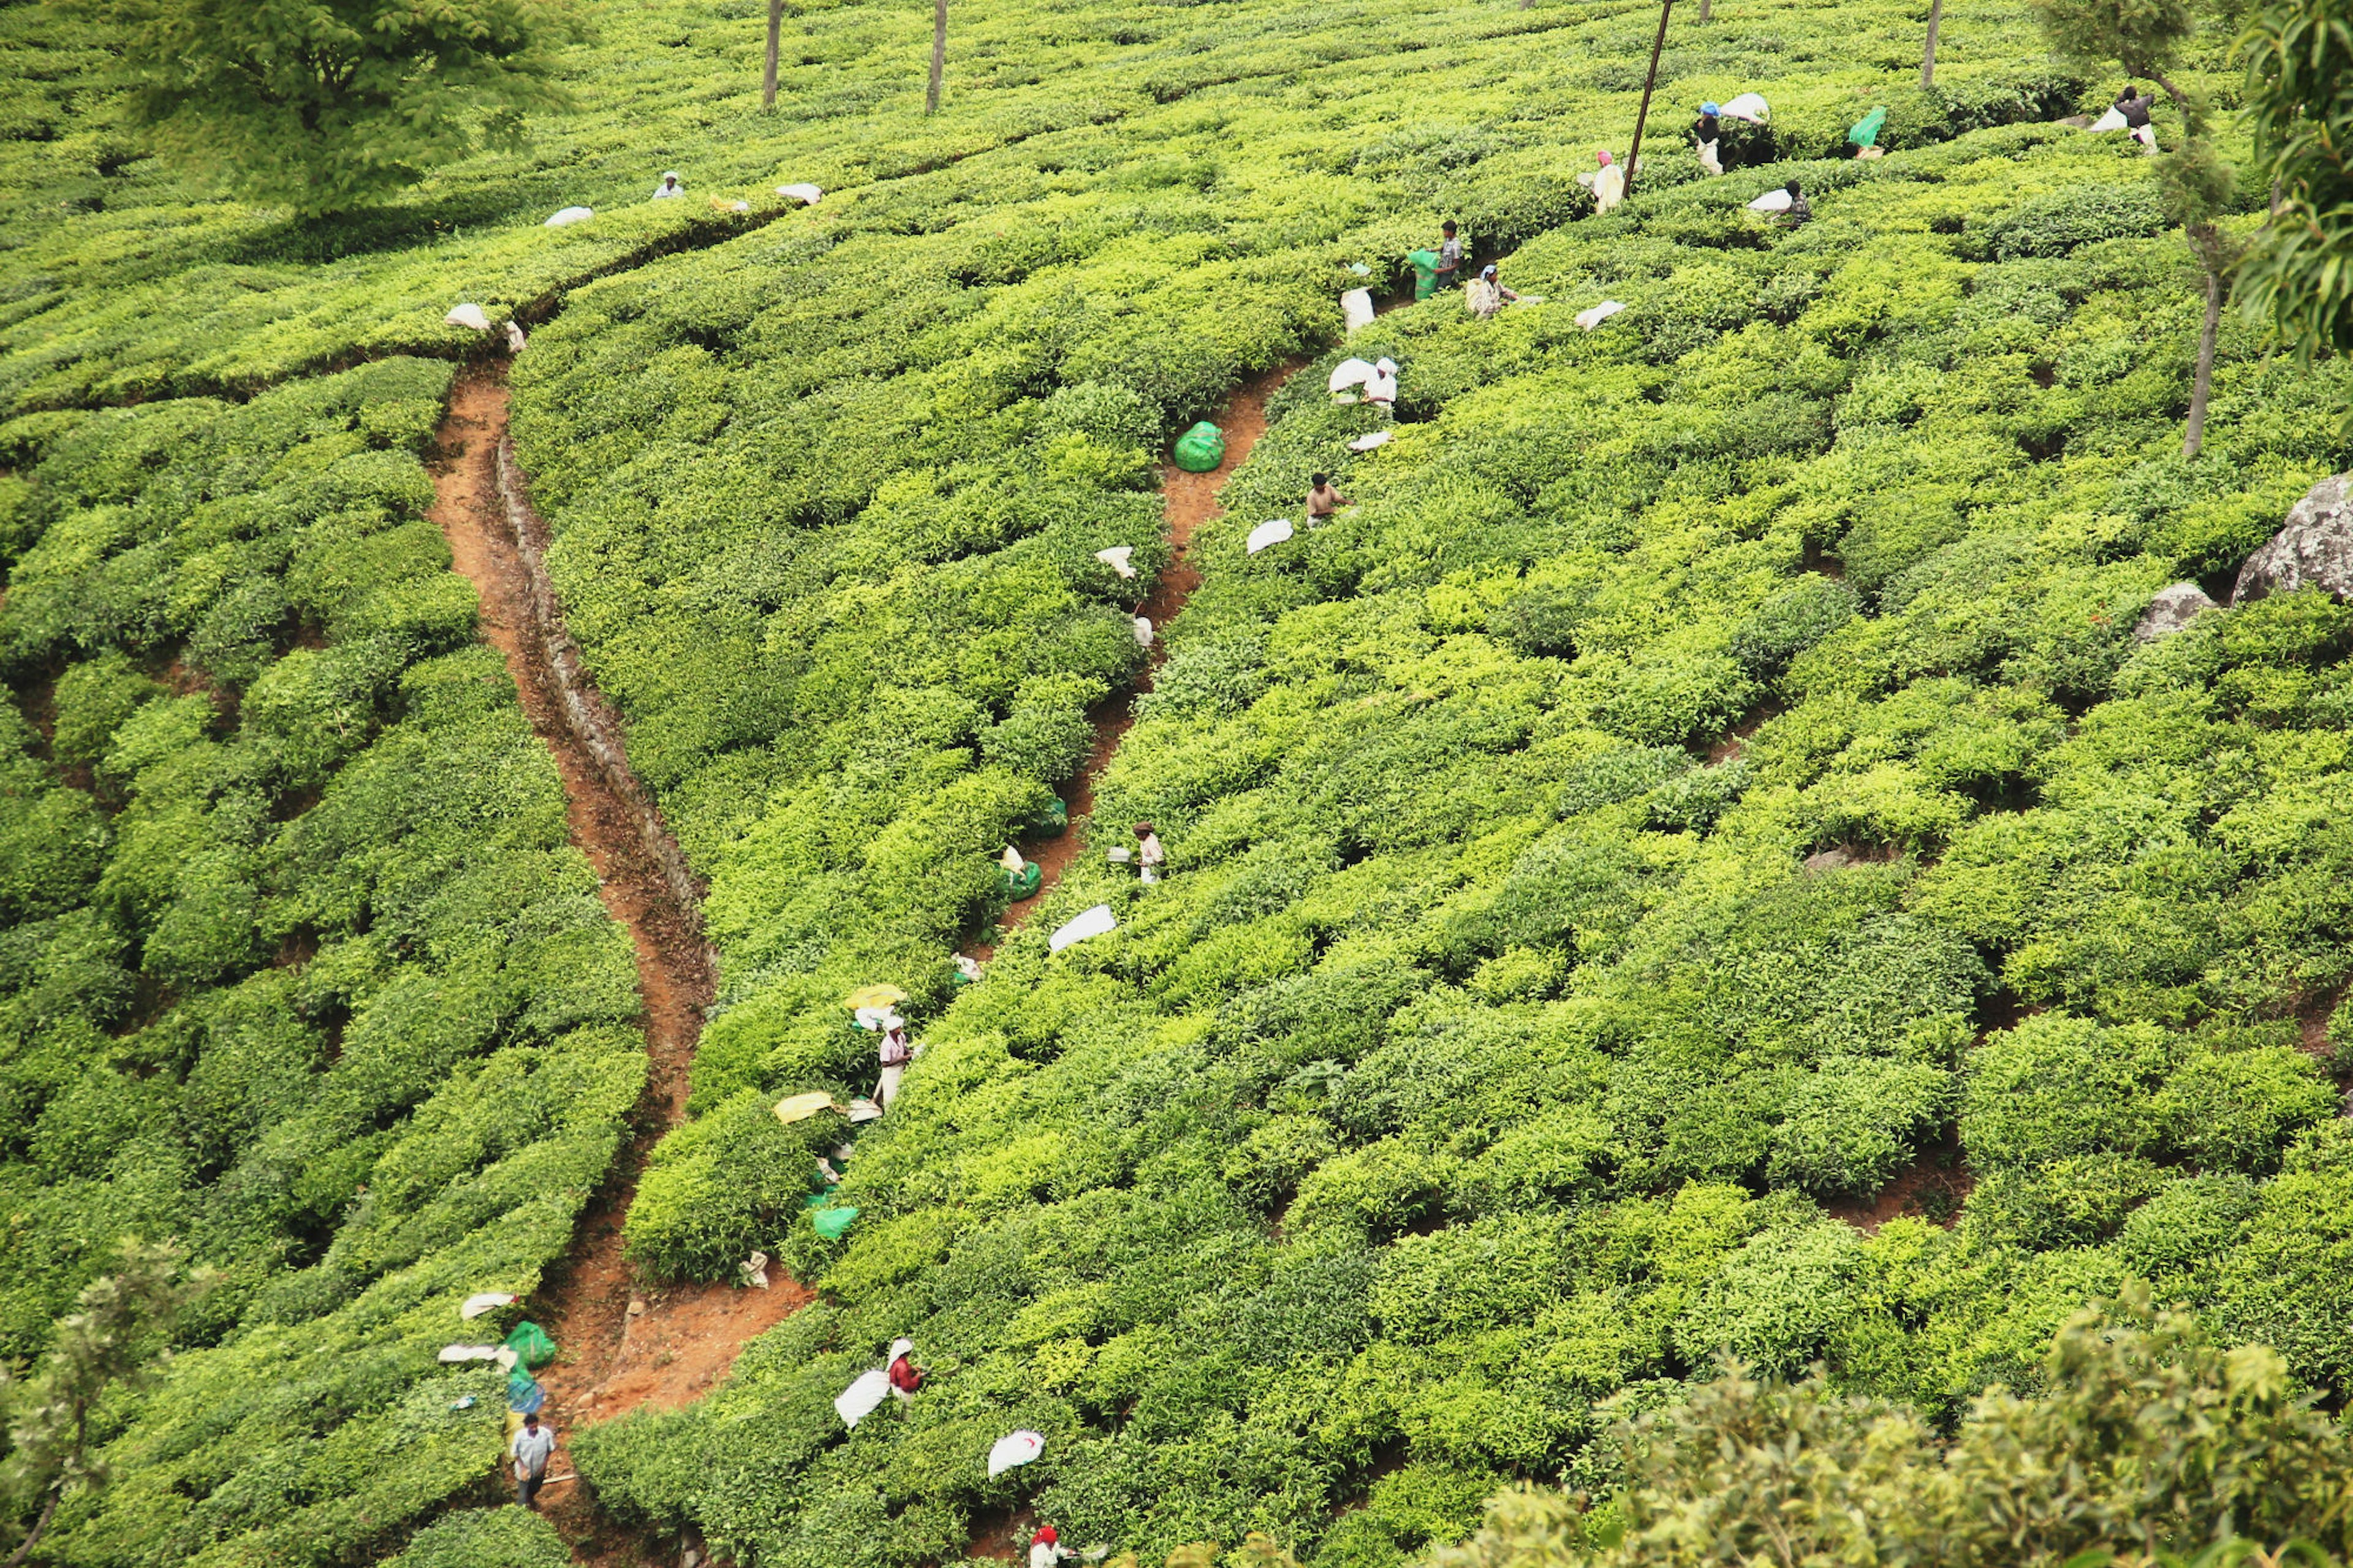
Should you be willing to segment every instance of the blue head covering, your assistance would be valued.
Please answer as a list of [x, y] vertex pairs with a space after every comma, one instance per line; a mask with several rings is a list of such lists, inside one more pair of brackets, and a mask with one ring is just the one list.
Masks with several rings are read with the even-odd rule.
[[1701, 107], [1701, 113], [1707, 115], [1716, 115], [1721, 113], [1720, 107], [1717, 103], [1711, 101], [1704, 101]]

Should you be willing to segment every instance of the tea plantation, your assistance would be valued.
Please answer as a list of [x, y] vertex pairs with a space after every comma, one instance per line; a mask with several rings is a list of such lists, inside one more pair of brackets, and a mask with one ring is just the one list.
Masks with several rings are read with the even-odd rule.
[[[1386, 1568], [1465, 1539], [1515, 1482], [1604, 1495], [1625, 1481], [1612, 1425], [1676, 1412], [1723, 1356], [1947, 1434], [1989, 1387], [2045, 1393], [2062, 1325], [2144, 1279], [2225, 1343], [2262, 1341], [2332, 1406], [2353, 1393], [2353, 1150], [2340, 1096], [2353, 1036], [2353, 610], [2306, 590], [2134, 637], [2161, 587], [2230, 580], [2314, 481], [2348, 466], [2344, 364], [2300, 367], [2226, 316], [2205, 451], [2179, 456], [2202, 296], [2140, 150], [2056, 121], [2105, 106], [2117, 80], [2051, 58], [2024, 5], [1954, 6], [1926, 90], [1910, 0], [1727, 0], [1675, 13], [1632, 202], [1603, 216], [1574, 176], [1629, 136], [1658, 12], [1604, 1], [993, 0], [955, 9], [944, 110], [921, 114], [927, 13], [793, 0], [777, 115], [756, 110], [764, 7], [744, 0], [615, 0], [594, 12], [530, 152], [461, 162], [385, 208], [301, 222], [186, 186], [113, 129], [88, 19], [42, 6], [2, 9], [0, 656], [15, 702], [0, 714], [0, 1360], [27, 1365], [122, 1237], [174, 1237], [217, 1274], [156, 1380], [103, 1407], [104, 1485], [69, 1490], [35, 1563], [552, 1565], [554, 1534], [496, 1499], [497, 1379], [435, 1363], [467, 1293], [537, 1286], [613, 1163], [646, 1071], [628, 946], [566, 834], [562, 787], [425, 510], [455, 361], [488, 357], [451, 304], [527, 321], [511, 416], [571, 631], [697, 873], [723, 975], [681, 1125], [654, 1151], [626, 1226], [643, 1278], [726, 1280], [757, 1249], [821, 1292], [698, 1404], [567, 1434], [609, 1515], [763, 1566], [919, 1568], [1038, 1521], [1145, 1560], [1263, 1531], [1314, 1568]], [[1166, 442], [1250, 377], [1295, 370], [1187, 561], [1202, 576], [1097, 786], [1092, 846], [966, 988], [951, 960], [997, 938], [1005, 843], [1039, 836], [1146, 661], [1130, 616], [1171, 559], [1157, 485]], [[779, 1095], [871, 1090], [875, 1056], [840, 1003], [860, 984], [901, 985], [923, 1054], [835, 1193], [858, 1221], [827, 1241], [804, 1209], [840, 1123], [778, 1124]], [[1448, 294], [1342, 338], [1341, 291], [1396, 289], [1444, 216], [1531, 301], [1480, 322]], [[914, 1404], [844, 1429], [831, 1401], [903, 1333], [932, 1376]], [[1684, 134], [1694, 105], [1753, 89], [1774, 107], [1706, 180]], [[1323, 470], [1357, 504], [1254, 556], [1242, 542]], [[1344, 354], [1398, 363], [1395, 416], [1325, 394]], [[1169, 877], [1147, 890], [1100, 853], [1144, 818], [1169, 846]], [[1039, 1461], [991, 1479], [982, 1456], [1015, 1427], [1045, 1436]], [[1790, 230], [1744, 205], [1794, 176], [1815, 216]], [[1053, 953], [1046, 933], [1099, 902], [1119, 929]], [[1846, 128], [1878, 104], [1886, 158], [1852, 159]], [[2221, 32], [2190, 75], [2228, 100]], [[663, 168], [686, 174], [687, 201], [644, 202]]]

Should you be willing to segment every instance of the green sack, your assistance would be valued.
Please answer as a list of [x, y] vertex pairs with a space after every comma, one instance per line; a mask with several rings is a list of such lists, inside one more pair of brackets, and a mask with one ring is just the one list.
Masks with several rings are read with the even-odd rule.
[[521, 1365], [535, 1369], [552, 1361], [558, 1352], [554, 1342], [535, 1323], [526, 1321], [517, 1324], [503, 1342], [505, 1347], [514, 1352]]
[[1434, 251], [1418, 250], [1408, 253], [1406, 258], [1415, 272], [1415, 299], [1418, 302], [1431, 298], [1438, 291], [1440, 256]]
[[1178, 438], [1175, 447], [1175, 458], [1178, 467], [1189, 472], [1208, 472], [1216, 469], [1222, 461], [1226, 446], [1218, 426], [1207, 421], [1198, 423]]
[[1040, 837], [1049, 837], [1060, 834], [1068, 828], [1068, 811], [1066, 804], [1059, 797], [1055, 797], [1026, 826], [1031, 834]]
[[812, 1212], [813, 1227], [820, 1237], [828, 1240], [839, 1239], [849, 1229], [860, 1211], [854, 1206], [846, 1205], [838, 1207], [821, 1208]]
[[1848, 140], [1858, 148], [1870, 148], [1875, 145], [1876, 140], [1884, 124], [1888, 111], [1884, 106], [1876, 107], [1851, 130]]
[[1018, 875], [1009, 871], [1006, 873], [1008, 889], [1014, 900], [1024, 900], [1037, 893], [1042, 884], [1042, 868], [1033, 862], [1025, 864], [1023, 870]]

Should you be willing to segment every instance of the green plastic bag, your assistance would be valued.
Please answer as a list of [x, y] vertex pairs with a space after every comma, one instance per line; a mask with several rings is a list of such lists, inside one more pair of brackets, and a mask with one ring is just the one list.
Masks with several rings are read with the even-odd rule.
[[1037, 893], [1042, 882], [1042, 868], [1033, 862], [1026, 864], [1018, 875], [1009, 871], [1006, 873], [1008, 888], [1014, 900], [1024, 900]]
[[1032, 836], [1050, 837], [1060, 834], [1068, 828], [1068, 807], [1060, 797], [1053, 797], [1046, 807], [1037, 814], [1027, 826]]
[[1406, 258], [1415, 272], [1415, 300], [1419, 301], [1431, 298], [1438, 291], [1440, 257], [1435, 251], [1417, 250], [1408, 254]]
[[539, 1412], [545, 1401], [543, 1387], [519, 1365], [509, 1373], [507, 1386], [507, 1401], [510, 1411], [522, 1415]]
[[1851, 130], [1848, 140], [1858, 148], [1873, 148], [1885, 122], [1888, 111], [1884, 106], [1876, 107]]
[[1218, 426], [1202, 420], [1178, 438], [1175, 447], [1175, 459], [1178, 467], [1189, 472], [1207, 472], [1215, 470], [1222, 461], [1226, 446]]
[[518, 1323], [503, 1342], [505, 1347], [515, 1352], [520, 1365], [535, 1369], [552, 1361], [557, 1353], [557, 1347], [550, 1336], [535, 1323], [525, 1321]]
[[828, 1240], [839, 1240], [850, 1227], [860, 1211], [855, 1206], [845, 1205], [838, 1207], [820, 1208], [812, 1212], [813, 1227], [820, 1237]]

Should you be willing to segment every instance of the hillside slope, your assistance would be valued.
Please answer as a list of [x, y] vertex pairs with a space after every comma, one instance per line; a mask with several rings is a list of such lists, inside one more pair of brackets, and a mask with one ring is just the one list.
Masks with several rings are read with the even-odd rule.
[[[1505, 1480], [1606, 1481], [1599, 1401], [1665, 1402], [1725, 1350], [1951, 1415], [1990, 1382], [2031, 1383], [2036, 1350], [2079, 1303], [2139, 1274], [2344, 1394], [2353, 1157], [2338, 1111], [2348, 612], [2316, 594], [2253, 603], [2144, 647], [2131, 627], [2167, 583], [2228, 579], [2311, 481], [2345, 465], [2342, 367], [2296, 373], [2231, 323], [2205, 455], [2177, 456], [2199, 305], [2184, 252], [2128, 144], [2052, 123], [2111, 89], [2045, 58], [2022, 6], [1955, 14], [1926, 93], [1909, 5], [1729, 0], [1671, 32], [1637, 200], [1602, 219], [1573, 176], [1629, 132], [1656, 13], [1608, 4], [960, 5], [944, 114], [921, 117], [922, 14], [796, 5], [782, 115], [756, 113], [757, 5], [649, 0], [606, 7], [533, 154], [459, 164], [382, 214], [304, 226], [191, 193], [104, 130], [87, 39], [43, 9], [0, 11], [15, 139], [0, 144], [0, 366], [11, 731], [5, 1353], [30, 1354], [117, 1230], [177, 1229], [234, 1277], [176, 1367], [111, 1440], [118, 1485], [61, 1515], [55, 1562], [373, 1561], [486, 1485], [496, 1428], [430, 1361], [467, 1289], [535, 1281], [611, 1160], [644, 1070], [625, 948], [563, 836], [560, 791], [420, 511], [418, 453], [476, 337], [440, 321], [460, 298], [530, 322], [512, 415], [570, 626], [709, 896], [722, 983], [682, 1128], [656, 1152], [627, 1230], [649, 1275], [723, 1280], [756, 1247], [823, 1292], [699, 1406], [573, 1435], [607, 1506], [770, 1564], [953, 1563], [1032, 1517], [1138, 1552], [1269, 1529], [1319, 1563], [1378, 1568], [1466, 1531]], [[1167, 565], [1154, 468], [1166, 440], [1248, 376], [1301, 365], [1190, 560], [1204, 577], [1098, 790], [1092, 851], [961, 993], [950, 957], [996, 938], [1004, 842], [1039, 835], [1145, 662], [1129, 616]], [[839, 1123], [777, 1124], [779, 1094], [872, 1085], [840, 997], [874, 981], [905, 987], [924, 1056], [837, 1191], [859, 1222], [828, 1243], [804, 1210]], [[1389, 313], [1345, 349], [1402, 366], [1397, 418], [1329, 400], [1345, 288], [1394, 289], [1445, 216], [1534, 302], [1476, 323], [1451, 296]], [[902, 1332], [935, 1374], [917, 1405], [843, 1433], [829, 1401]], [[1694, 103], [1753, 88], [1775, 111], [1706, 182], [1682, 135]], [[1242, 534], [1297, 507], [1311, 470], [1335, 471], [1355, 509], [1257, 557]], [[1144, 817], [1170, 846], [1173, 876], [1143, 891], [1099, 854]], [[1049, 1436], [1043, 1460], [992, 1482], [980, 1456], [1014, 1426]], [[1788, 233], [1741, 204], [1796, 175], [1816, 221]], [[1054, 955], [1045, 933], [1100, 900], [1121, 929]], [[1844, 157], [1848, 124], [1888, 105], [1883, 161]], [[512, 1533], [467, 1514], [418, 1542], [427, 1553]], [[663, 167], [687, 173], [689, 202], [642, 202]]]

